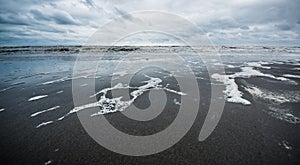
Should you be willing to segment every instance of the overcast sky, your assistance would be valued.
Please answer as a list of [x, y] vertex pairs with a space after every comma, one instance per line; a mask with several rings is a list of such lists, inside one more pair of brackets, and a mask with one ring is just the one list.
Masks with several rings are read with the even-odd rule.
[[[77, 45], [84, 44], [91, 35], [104, 25], [117, 17], [134, 12], [148, 10], [155, 10], [169, 12], [183, 17], [187, 19], [203, 30], [213, 43], [221, 45], [246, 45], [250, 44], [263, 45], [291, 45], [300, 46], [300, 0], [197, 0], [151, 0], [147, 1], [143, 0], [130, 0], [132, 1], [112, 0], [101, 1], [95, 0], [45, 0], [41, 1], [37, 0], [0, 0], [0, 45]], [[162, 42], [164, 41], [151, 41], [149, 42]]]

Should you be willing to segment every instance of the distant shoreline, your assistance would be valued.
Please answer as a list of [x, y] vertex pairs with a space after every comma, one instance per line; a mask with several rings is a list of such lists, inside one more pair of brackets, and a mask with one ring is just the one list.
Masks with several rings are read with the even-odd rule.
[[271, 53], [276, 52], [283, 52], [300, 54], [300, 46], [223, 46], [225, 45], [217, 46], [184, 46], [174, 45], [166, 46], [168, 45], [154, 46], [92, 46], [74, 45], [70, 45], [72, 46], [66, 45], [68, 46], [0, 46], [0, 54], [28, 53], [32, 54], [39, 53], [68, 53], [91, 52], [128, 52], [141, 50], [150, 48], [153, 50], [163, 49], [171, 51], [178, 48], [189, 48], [196, 49], [197, 52], [211, 52], [213, 49], [215, 52], [216, 48], [219, 52], [231, 50], [230, 51], [246, 52], [250, 51]]

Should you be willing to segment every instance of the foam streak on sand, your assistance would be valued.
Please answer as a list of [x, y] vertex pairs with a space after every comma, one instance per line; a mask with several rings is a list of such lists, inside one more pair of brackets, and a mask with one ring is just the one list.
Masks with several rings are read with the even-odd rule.
[[39, 128], [46, 125], [53, 123], [53, 121], [46, 121], [48, 122], [44, 122], [36, 126], [36, 128]]
[[125, 71], [121, 71], [113, 73], [113, 75], [118, 75], [122, 77], [128, 74], [127, 71], [123, 70]]
[[287, 74], [282, 75], [285, 77], [292, 78], [300, 78], [300, 75], [295, 75]]
[[40, 111], [30, 115], [32, 116], [30, 117], [34, 117], [40, 114], [50, 111], [60, 108], [60, 106], [56, 106], [45, 110]]
[[251, 95], [255, 97], [265, 99], [263, 100], [271, 101], [278, 104], [289, 102], [296, 102], [300, 101], [300, 96], [299, 92], [295, 91], [276, 92], [272, 92], [268, 90], [260, 89], [257, 87], [251, 86], [253, 87], [249, 87], [245, 88]]
[[238, 90], [238, 86], [235, 82], [234, 77], [233, 79], [230, 75], [226, 75], [214, 74], [211, 76], [218, 81], [223, 82], [226, 86], [226, 87], [225, 91], [223, 91], [225, 95], [227, 101], [230, 102], [237, 103], [241, 103], [245, 105], [247, 105], [251, 104], [250, 101], [247, 100], [242, 98], [243, 93], [242, 92]]
[[[279, 107], [277, 106], [280, 104], [289, 102], [289, 103], [293, 102], [295, 103], [299, 102], [300, 98], [300, 96], [299, 92], [295, 91], [288, 91], [277, 93], [279, 92], [273, 92], [266, 90], [260, 89], [256, 87], [252, 86], [254, 87], [249, 87], [245, 88], [254, 98], [255, 99], [262, 99], [268, 102], [268, 107], [265, 111], [271, 116], [289, 123], [296, 124], [300, 123], [300, 118], [293, 115], [288, 109]], [[275, 105], [276, 107], [272, 106]]]
[[183, 95], [181, 96], [186, 95], [188, 94], [185, 93], [176, 91], [165, 87], [161, 88], [172, 93], [178, 94], [179, 95]]
[[0, 90], [0, 92], [3, 92], [10, 89], [16, 88], [16, 86], [11, 86]]
[[38, 95], [40, 96], [35, 96], [27, 100], [29, 101], [33, 101], [47, 97], [49, 95]]
[[58, 83], [71, 80], [83, 78], [90, 78], [88, 77], [93, 78], [98, 78], [93, 74], [85, 74], [87, 75], [77, 76], [69, 76], [63, 77], [59, 79], [48, 81], [41, 84], [42, 85], [47, 85], [55, 83]]
[[292, 148], [292, 146], [285, 140], [283, 140], [282, 143], [283, 147], [288, 150], [291, 150]]
[[173, 101], [175, 103], [173, 104], [180, 105], [182, 104], [178, 101], [177, 100], [175, 97]]
[[75, 77], [67, 76], [65, 77], [63, 77], [59, 79], [48, 81], [41, 84], [43, 85], [47, 85], [55, 83], [58, 83], [71, 80], [74, 79], [81, 78], [85, 78], [86, 76]]
[[[143, 82], [147, 84], [138, 87], [134, 87], [126, 86], [120, 83], [114, 86], [114, 87], [102, 89], [102, 90], [91, 96], [92, 97], [102, 94], [99, 101], [80, 106], [74, 108], [68, 113], [62, 117], [57, 120], [61, 120], [63, 119], [67, 116], [73, 113], [75, 113], [84, 109], [95, 107], [100, 107], [100, 111], [91, 115], [92, 116], [102, 115], [104, 114], [111, 113], [119, 111], [123, 111], [128, 107], [140, 96], [145, 92], [154, 89], [158, 90], [162, 89], [179, 95], [186, 95], [185, 93], [176, 91], [168, 88], [167, 87], [163, 87], [159, 84], [163, 81], [161, 79], [152, 77], [145, 75], [149, 80]], [[137, 89], [133, 91], [130, 94], [133, 98], [129, 100], [125, 101], [122, 100], [122, 97], [112, 98], [107, 98], [106, 95], [108, 91], [111, 91], [116, 89]]]
[[70, 77], [63, 77], [63, 78], [49, 81], [42, 83], [42, 85], [46, 85], [56, 83], [63, 82], [68, 80], [72, 80], [71, 79]]
[[45, 161], [44, 165], [48, 165], [52, 163], [52, 160], [50, 160], [46, 162]]
[[254, 70], [253, 67], [242, 67], [241, 70], [243, 71], [230, 75], [224, 75], [216, 74], [216, 73], [211, 76], [214, 79], [225, 84], [226, 86], [226, 88], [224, 92], [225, 96], [225, 97], [228, 102], [239, 103], [246, 105], [252, 104], [251, 103], [251, 102], [243, 98], [242, 97], [243, 93], [242, 92], [238, 90], [238, 86], [235, 82], [235, 78], [249, 78], [253, 76], [266, 77], [274, 79], [281, 81], [287, 81], [294, 84], [298, 84], [297, 83], [289, 79], [282, 77], [276, 77], [270, 74], [265, 74], [257, 70]]
[[261, 68], [266, 69], [271, 69], [271, 67], [266, 66], [262, 66], [262, 64], [270, 64], [267, 62], [248, 62], [247, 65], [249, 66]]
[[300, 123], [300, 118], [295, 116], [286, 110], [284, 109], [276, 108], [272, 106], [269, 107], [270, 111], [266, 112], [270, 115], [276, 118], [287, 122], [292, 124], [296, 124]]

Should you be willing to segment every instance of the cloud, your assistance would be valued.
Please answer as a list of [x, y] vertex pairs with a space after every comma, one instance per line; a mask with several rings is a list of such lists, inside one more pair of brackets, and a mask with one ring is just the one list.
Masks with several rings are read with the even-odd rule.
[[[190, 1], [180, 0], [176, 1], [168, 0], [134, 0], [130, 1], [114, 0], [47, 0], [43, 1], [35, 0], [26, 0], [21, 2], [16, 0], [4, 1], [6, 0], [0, 0], [0, 27], [1, 45], [20, 45], [47, 43], [50, 45], [55, 45], [62, 42], [66, 44], [78, 43], [83, 44], [97, 29], [116, 18], [122, 16], [126, 15], [126, 19], [133, 22], [139, 22], [129, 15], [132, 12], [148, 10], [156, 10], [173, 13], [183, 17], [187, 19], [206, 32], [208, 37], [214, 42], [218, 44], [249, 44], [261, 42], [263, 44], [299, 43], [300, 33], [300, 3], [296, 0], [230, 0]], [[153, 40], [146, 36], [145, 39], [158, 43], [170, 41], [158, 38]], [[136, 41], [142, 42], [137, 37]], [[128, 41], [129, 44], [134, 41]]]
[[241, 28], [239, 29], [245, 30], [249, 30], [249, 27], [245, 25], [243, 25], [239, 27]]
[[282, 24], [278, 25], [274, 25], [280, 30], [287, 31], [291, 29], [292, 28], [288, 25]]
[[10, 14], [3, 14], [1, 15], [0, 16], [0, 24], [4, 24], [19, 25], [30, 25], [30, 21], [27, 21], [31, 19], [29, 18], [28, 17], [17, 14], [16, 15]]
[[66, 12], [62, 11], [57, 11], [59, 12], [55, 12], [52, 16], [53, 20], [58, 24], [71, 24], [75, 25], [77, 21], [75, 20], [74, 19], [71, 15]]

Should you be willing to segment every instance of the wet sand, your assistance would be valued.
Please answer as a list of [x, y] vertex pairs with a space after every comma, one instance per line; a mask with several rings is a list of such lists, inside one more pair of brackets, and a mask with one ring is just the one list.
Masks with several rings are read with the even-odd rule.
[[[226, 101], [225, 107], [221, 118], [215, 130], [205, 141], [199, 142], [198, 137], [209, 107], [211, 83], [207, 71], [202, 68], [200, 73], [197, 63], [190, 63], [196, 76], [200, 91], [200, 108], [194, 124], [187, 134], [175, 145], [164, 151], [153, 155], [137, 157], [118, 154], [103, 147], [94, 141], [86, 132], [82, 126], [76, 114], [70, 115], [60, 121], [56, 120], [74, 108], [72, 93], [72, 79], [65, 78], [71, 75], [71, 70], [74, 63], [74, 57], [61, 57], [52, 59], [39, 57], [29, 57], [18, 61], [16, 57], [11, 57], [1, 55], [1, 63], [9, 68], [6, 73], [2, 70], [0, 89], [8, 89], [0, 92], [0, 108], [5, 108], [0, 113], [0, 149], [0, 159], [7, 164], [42, 164], [46, 163], [57, 164], [300, 164], [300, 131], [299, 123], [292, 123], [287, 120], [290, 113], [295, 117], [300, 117], [299, 106], [300, 78], [287, 78], [297, 83], [292, 85], [287, 81], [281, 81], [273, 78], [260, 76], [236, 77], [235, 82], [238, 86], [239, 91], [243, 92], [242, 98], [251, 101], [250, 105]], [[131, 135], [145, 136], [165, 129], [175, 119], [180, 106], [174, 103], [174, 98], [180, 101], [180, 96], [167, 91], [167, 105], [161, 114], [153, 120], [141, 122], [131, 120], [119, 112], [105, 114], [106, 119], [116, 128]], [[272, 69], [256, 66], [252, 69], [278, 77], [283, 77], [284, 74], [299, 75], [299, 61], [284, 61], [278, 64], [274, 61], [261, 65]], [[135, 74], [130, 86], [141, 86], [146, 79], [144, 73], [150, 76], [161, 78], [165, 84], [174, 84], [170, 88], [177, 90], [176, 81], [171, 77], [165, 77], [155, 69], [147, 68], [143, 73]], [[283, 93], [286, 100], [282, 102], [270, 99], [265, 96], [256, 95], [246, 90], [251, 87], [256, 87], [268, 94], [273, 94], [273, 98]], [[96, 91], [110, 87], [111, 75], [106, 73], [96, 79]], [[225, 69], [228, 75], [240, 72], [241, 67], [250, 67], [243, 62], [227, 63]], [[149, 100], [149, 92], [145, 92], [134, 101], [134, 105], [142, 109], [146, 108], [150, 105]], [[27, 74], [23, 68], [17, 67], [26, 64], [26, 60], [32, 60], [38, 64], [33, 68], [39, 68], [39, 71], [29, 69]], [[31, 114], [60, 105], [59, 108], [32, 117]], [[29, 99], [37, 96], [48, 95], [46, 97], [31, 101]], [[40, 123], [52, 121], [54, 122], [37, 128]], [[91, 84], [86, 84], [79, 87], [83, 90]], [[54, 80], [62, 80], [52, 83], [42, 84]], [[63, 64], [64, 68], [54, 68]], [[227, 67], [230, 63], [234, 67]], [[33, 64], [29, 63], [27, 69]], [[18, 73], [19, 69], [24, 70]], [[131, 76], [127, 74], [123, 76]]]

